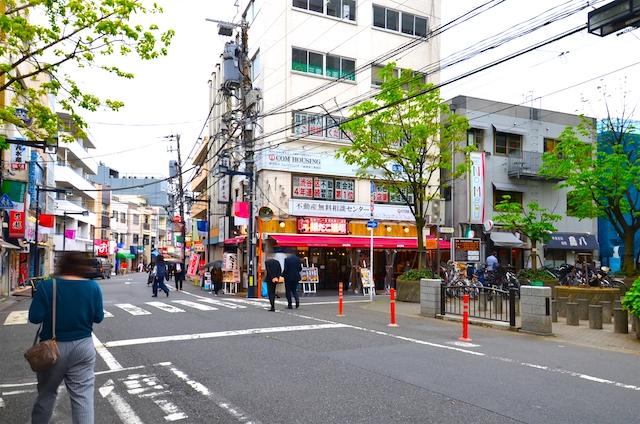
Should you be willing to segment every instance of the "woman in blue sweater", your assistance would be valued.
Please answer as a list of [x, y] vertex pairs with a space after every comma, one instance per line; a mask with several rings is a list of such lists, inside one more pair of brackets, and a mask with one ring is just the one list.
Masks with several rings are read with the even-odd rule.
[[[56, 326], [55, 333], [59, 354], [57, 362], [47, 371], [37, 373], [38, 395], [32, 410], [32, 423], [49, 423], [55, 403], [59, 385], [64, 381], [71, 401], [72, 417], [73, 423], [92, 424], [94, 420], [94, 382], [95, 350], [92, 338], [92, 328], [94, 323], [100, 323], [104, 317], [102, 294], [100, 287], [97, 282], [86, 278], [91, 270], [91, 264], [88, 258], [79, 252], [67, 252], [57, 261], [56, 286]], [[53, 280], [47, 280], [39, 284], [29, 310], [29, 321], [36, 324], [42, 323], [41, 341], [52, 339], [52, 318]]]

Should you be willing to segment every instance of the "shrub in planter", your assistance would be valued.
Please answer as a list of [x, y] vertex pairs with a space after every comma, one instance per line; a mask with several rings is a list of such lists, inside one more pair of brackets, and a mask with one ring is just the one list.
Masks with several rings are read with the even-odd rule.
[[434, 278], [434, 274], [432, 270], [428, 269], [409, 269], [399, 276], [397, 280], [410, 281], [418, 281], [423, 278], [431, 279]]
[[621, 302], [622, 306], [629, 311], [635, 316], [640, 318], [640, 278], [638, 278], [626, 292]]

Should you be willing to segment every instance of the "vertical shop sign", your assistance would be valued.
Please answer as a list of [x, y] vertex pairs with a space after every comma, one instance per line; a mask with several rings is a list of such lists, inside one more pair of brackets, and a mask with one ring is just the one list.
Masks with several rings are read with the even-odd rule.
[[196, 275], [198, 271], [198, 267], [199, 263], [200, 255], [195, 253], [190, 256], [187, 272], [187, 276], [192, 277]]
[[471, 152], [470, 155], [471, 166], [469, 172], [469, 222], [479, 224], [483, 223], [484, 219], [485, 181], [485, 162], [484, 153], [478, 152]]
[[14, 238], [25, 238], [25, 211], [20, 211], [10, 210], [9, 229], [9, 237]]

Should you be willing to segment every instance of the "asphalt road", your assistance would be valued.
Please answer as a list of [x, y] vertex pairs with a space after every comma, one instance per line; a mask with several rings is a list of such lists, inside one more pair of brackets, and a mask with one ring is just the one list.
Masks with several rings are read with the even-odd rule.
[[[134, 274], [101, 281], [108, 318], [94, 328], [99, 355], [96, 366], [96, 423], [227, 423], [250, 422], [275, 423], [515, 423], [628, 423], [640, 421], [640, 377], [638, 356], [558, 344], [548, 339], [492, 329], [472, 328], [473, 343], [466, 345], [458, 343], [459, 324], [418, 317], [400, 316], [398, 328], [387, 327], [388, 315], [376, 311], [361, 297], [348, 296], [345, 307], [346, 317], [336, 318], [335, 297], [303, 297], [301, 309], [287, 310], [281, 302], [276, 313], [268, 312], [264, 302], [229, 296], [215, 297], [189, 285], [186, 292], [175, 292], [152, 299], [144, 274]], [[20, 311], [28, 310], [29, 300], [24, 300], [0, 312], [0, 423], [26, 423], [35, 397], [34, 377], [21, 355], [31, 343], [37, 326], [26, 324]], [[53, 423], [70, 423], [69, 396], [61, 389]]]

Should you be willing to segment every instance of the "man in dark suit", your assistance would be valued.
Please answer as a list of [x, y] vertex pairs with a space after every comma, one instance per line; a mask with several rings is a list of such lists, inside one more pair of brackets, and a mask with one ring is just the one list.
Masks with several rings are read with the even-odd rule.
[[285, 281], [285, 288], [288, 305], [288, 309], [292, 309], [292, 294], [295, 298], [296, 304], [296, 308], [299, 308], [299, 296], [297, 290], [297, 286], [300, 280], [300, 272], [302, 269], [302, 265], [300, 260], [296, 254], [292, 253], [284, 259], [284, 269], [282, 274]]
[[265, 265], [266, 275], [265, 279], [267, 284], [267, 288], [269, 300], [271, 305], [270, 311], [275, 311], [275, 298], [276, 286], [281, 276], [282, 269], [280, 264], [278, 260], [272, 258], [265, 261]]

